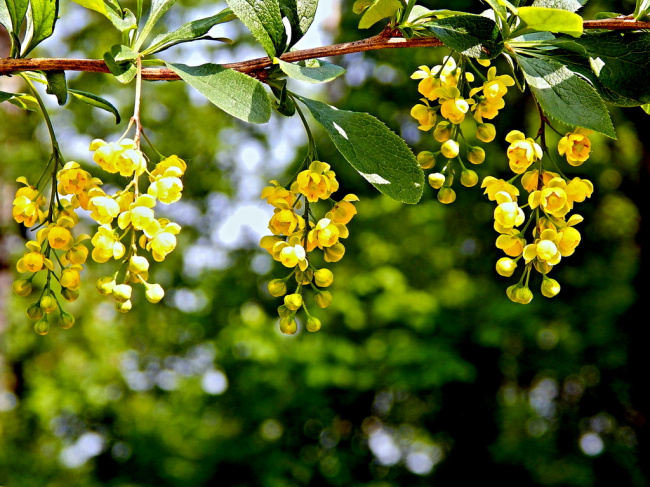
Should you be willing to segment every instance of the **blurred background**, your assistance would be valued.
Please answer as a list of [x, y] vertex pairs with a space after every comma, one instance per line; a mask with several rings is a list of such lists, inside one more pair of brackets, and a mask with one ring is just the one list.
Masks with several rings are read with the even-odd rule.
[[[143, 87], [143, 125], [162, 154], [177, 154], [188, 162], [183, 200], [161, 210], [183, 227], [177, 250], [153, 268], [152, 277], [169, 291], [161, 304], [150, 305], [138, 290], [131, 313], [123, 315], [93, 289], [96, 278], [109, 272], [110, 264], [88, 265], [80, 298], [66, 307], [78, 320], [70, 331], [53, 328], [45, 338], [36, 334], [24, 310], [36, 297], [18, 298], [10, 292], [16, 263], [24, 251], [25, 232], [12, 220], [10, 211], [18, 175], [35, 181], [49, 157], [47, 132], [38, 115], [0, 104], [0, 209], [1, 213], [0, 338], [0, 484], [6, 487], [111, 486], [366, 486], [370, 487], [478, 485], [490, 480], [501, 486], [644, 486], [649, 484], [648, 407], [647, 297], [643, 271], [648, 271], [648, 228], [640, 224], [648, 212], [648, 117], [640, 108], [610, 108], [619, 140], [595, 136], [590, 161], [565, 173], [591, 179], [597, 190], [577, 210], [583, 217], [581, 246], [552, 273], [563, 289], [552, 301], [540, 296], [541, 279], [531, 281], [535, 299], [527, 306], [510, 302], [504, 290], [516, 280], [499, 277], [493, 268], [501, 253], [494, 247], [493, 208], [479, 188], [458, 188], [454, 205], [441, 205], [428, 185], [418, 206], [401, 205], [380, 195], [344, 161], [323, 132], [314, 125], [320, 158], [332, 165], [342, 185], [335, 199], [353, 192], [360, 197], [343, 260], [328, 267], [334, 270], [333, 305], [316, 313], [323, 323], [322, 331], [285, 336], [278, 331], [276, 308], [281, 303], [266, 292], [268, 280], [287, 274], [258, 244], [273, 211], [258, 196], [270, 178], [286, 183], [304, 157], [306, 138], [298, 120], [274, 116], [268, 125], [250, 126], [230, 118], [180, 83], [156, 82]], [[370, 112], [403, 136], [415, 152], [438, 149], [430, 133], [420, 132], [408, 112], [421, 98], [410, 75], [421, 65], [436, 65], [448, 51], [421, 48], [356, 54], [333, 60], [347, 68], [347, 74], [324, 88], [292, 84], [294, 91], [328, 101], [339, 108]], [[88, 146], [93, 138], [118, 139], [126, 125], [116, 126], [111, 115], [72, 101], [63, 109], [49, 102], [63, 153], [114, 187], [123, 182], [94, 168]], [[120, 39], [105, 18], [64, 1], [54, 37], [45, 42], [34, 55], [97, 58]], [[483, 176], [508, 176], [504, 136], [511, 128], [534, 134], [539, 124], [533, 102], [512, 88], [506, 97], [506, 107], [494, 121], [499, 137], [487, 147], [486, 163], [473, 169]], [[297, 45], [297, 49], [353, 40], [377, 33], [381, 27], [359, 32], [351, 1], [321, 1], [311, 34]], [[244, 26], [234, 21], [214, 30], [238, 40], [235, 45], [180, 45], [160, 55], [162, 59], [189, 64], [230, 62], [264, 55], [247, 40]], [[105, 96], [118, 107], [126, 121], [133, 106], [132, 90], [103, 75], [68, 73], [69, 86]], [[171, 30], [184, 22], [216, 13], [226, 4], [181, 0], [163, 20]], [[582, 14], [591, 19], [599, 11], [633, 12], [634, 2], [590, 1]], [[480, 13], [480, 2], [457, 0], [452, 8]], [[0, 79], [2, 90], [21, 89], [15, 77]], [[448, 8], [445, 2], [423, 1], [430, 8]]]

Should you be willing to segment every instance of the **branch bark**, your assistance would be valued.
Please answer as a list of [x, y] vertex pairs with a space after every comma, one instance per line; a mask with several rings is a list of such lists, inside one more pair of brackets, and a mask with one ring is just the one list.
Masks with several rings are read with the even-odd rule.
[[[285, 53], [279, 58], [287, 62], [291, 62], [375, 50], [398, 48], [429, 47], [439, 47], [443, 45], [436, 37], [424, 37], [408, 39], [399, 36], [399, 32], [387, 29], [378, 35], [357, 41]], [[15, 59], [0, 59], [0, 75], [7, 75], [14, 72], [29, 71], [76, 71], [106, 73], [110, 72], [103, 60], [87, 59], [47, 58]], [[634, 20], [631, 16], [610, 19], [592, 20], [586, 20], [583, 24], [584, 29], [631, 30], [650, 29], [650, 22], [642, 22]], [[273, 64], [269, 57], [264, 57], [241, 62], [225, 64], [223, 66], [248, 74], [254, 77], [261, 77], [264, 70]], [[142, 73], [142, 78], [148, 80], [154, 80], [175, 81], [181, 78], [169, 68], [143, 68]]]

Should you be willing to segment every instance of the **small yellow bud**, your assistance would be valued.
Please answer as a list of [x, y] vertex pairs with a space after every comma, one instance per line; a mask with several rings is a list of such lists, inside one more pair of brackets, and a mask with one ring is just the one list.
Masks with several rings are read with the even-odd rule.
[[326, 262], [337, 262], [342, 259], [345, 252], [345, 247], [339, 242], [329, 247], [325, 247], [323, 250], [324, 254], [324, 258]]
[[143, 256], [133, 255], [129, 261], [128, 268], [130, 272], [137, 274], [141, 274], [147, 272], [149, 268], [149, 263], [147, 259]]
[[317, 318], [310, 316], [307, 321], [306, 326], [307, 331], [311, 332], [315, 332], [321, 329], [321, 321]]
[[62, 288], [61, 290], [61, 294], [64, 299], [69, 302], [72, 302], [79, 298], [79, 291], [77, 290], [73, 290], [66, 288]]
[[49, 323], [46, 315], [40, 319], [40, 320], [35, 323], [34, 328], [35, 332], [40, 335], [46, 335], [49, 331]]
[[32, 293], [32, 286], [31, 282], [25, 279], [18, 279], [12, 284], [12, 288], [15, 294], [19, 296], [26, 296]]
[[479, 123], [477, 126], [477, 130], [476, 137], [481, 141], [487, 143], [491, 142], [495, 138], [496, 134], [496, 130], [494, 125], [490, 123]]
[[478, 176], [476, 172], [468, 169], [465, 169], [461, 172], [461, 176], [460, 180], [462, 185], [466, 187], [472, 187], [476, 185], [478, 181]]
[[515, 284], [507, 288], [506, 293], [511, 301], [523, 304], [527, 304], [533, 299], [533, 295], [529, 288], [525, 286], [519, 284]]
[[97, 290], [103, 295], [109, 295], [113, 293], [113, 289], [116, 285], [116, 282], [112, 276], [106, 276], [99, 278], [96, 284]]
[[328, 268], [323, 268], [314, 272], [314, 280], [315, 284], [319, 287], [326, 287], [330, 286], [333, 282], [334, 277], [332, 272]]
[[460, 148], [458, 143], [454, 139], [449, 139], [442, 144], [441, 151], [442, 155], [448, 159], [452, 159], [458, 156]]
[[435, 140], [442, 143], [450, 139], [452, 131], [452, 126], [453, 126], [450, 122], [444, 121], [440, 121], [442, 122], [438, 123], [433, 133]]
[[146, 298], [149, 302], [154, 303], [158, 303], [163, 298], [165, 294], [164, 290], [160, 284], [152, 284], [147, 287], [145, 293]]
[[473, 164], [477, 165], [483, 163], [485, 159], [485, 152], [483, 148], [476, 146], [469, 148], [467, 155], [467, 159]]
[[279, 297], [285, 295], [287, 291], [287, 286], [285, 281], [281, 279], [274, 279], [269, 282], [268, 286], [268, 290], [271, 295], [275, 297]]
[[456, 193], [452, 188], [446, 187], [442, 187], [438, 193], [437, 197], [440, 202], [444, 204], [449, 204], [454, 202], [456, 198]]
[[125, 301], [121, 302], [116, 302], [116, 310], [122, 313], [126, 313], [132, 309], [132, 303], [129, 299]]
[[548, 298], [551, 298], [557, 295], [560, 291], [560, 285], [557, 280], [544, 276], [544, 278], [541, 287], [541, 291], [542, 295]]
[[430, 169], [434, 167], [436, 162], [435, 157], [433, 153], [429, 151], [421, 151], [417, 156], [417, 160], [420, 165], [421, 169]]
[[284, 334], [295, 334], [297, 331], [297, 324], [294, 318], [290, 317], [285, 317], [280, 319], [280, 331]]
[[72, 327], [75, 323], [75, 319], [72, 315], [68, 314], [70, 313], [62, 312], [58, 320], [58, 325], [63, 329], [68, 329]]
[[321, 308], [325, 308], [329, 306], [332, 302], [332, 296], [330, 292], [328, 291], [323, 291], [316, 294], [315, 297], [316, 304]]
[[30, 319], [40, 319], [42, 318], [44, 314], [39, 302], [36, 302], [29, 306], [27, 310], [27, 314]]
[[506, 277], [510, 277], [514, 272], [518, 264], [512, 259], [505, 257], [498, 259], [496, 266], [496, 270], [499, 275]]
[[45, 295], [41, 298], [40, 303], [40, 305], [44, 312], [46, 313], [50, 313], [54, 311], [57, 307], [57, 302], [55, 298], [53, 296], [49, 295]]
[[301, 307], [303, 303], [303, 299], [301, 294], [294, 293], [296, 294], [289, 294], [284, 297], [284, 304], [288, 309], [293, 311], [297, 310]]
[[302, 271], [298, 269], [295, 274], [295, 279], [298, 284], [308, 285], [312, 280], [313, 278], [313, 270], [309, 269]]
[[433, 174], [429, 174], [428, 179], [429, 184], [435, 189], [440, 189], [444, 183], [446, 178], [445, 177], [442, 173], [431, 173]]
[[132, 289], [130, 285], [126, 284], [118, 284], [120, 285], [115, 285], [112, 291], [112, 295], [119, 303], [123, 303], [130, 300], [132, 293]]

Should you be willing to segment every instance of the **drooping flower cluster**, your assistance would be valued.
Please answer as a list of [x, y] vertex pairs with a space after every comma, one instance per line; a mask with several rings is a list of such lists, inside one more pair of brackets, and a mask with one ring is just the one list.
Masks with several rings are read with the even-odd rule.
[[[285, 278], [271, 280], [268, 285], [269, 294], [276, 297], [284, 297], [284, 304], [278, 308], [280, 319], [280, 330], [286, 334], [297, 333], [296, 313], [302, 308], [308, 317], [305, 326], [308, 331], [318, 331], [321, 326], [320, 320], [310, 314], [304, 298], [306, 287], [312, 288], [316, 305], [321, 308], [328, 307], [332, 301], [331, 292], [321, 289], [331, 286], [334, 278], [332, 271], [325, 267], [317, 268], [312, 264], [312, 254], [317, 248], [322, 250], [325, 262], [338, 262], [343, 256], [346, 249], [340, 240], [348, 237], [349, 233], [346, 226], [357, 212], [353, 203], [359, 199], [350, 193], [330, 208], [321, 219], [315, 218], [312, 205], [323, 200], [329, 200], [339, 186], [336, 176], [329, 164], [314, 160], [307, 169], [300, 172], [287, 190], [276, 181], [271, 181], [272, 186], [264, 188], [261, 195], [275, 209], [268, 226], [272, 234], [261, 238], [260, 246], [270, 253], [274, 259], [292, 271]], [[296, 283], [295, 290], [288, 294], [292, 276]]]
[[[487, 143], [495, 139], [496, 133], [494, 125], [484, 121], [493, 119], [505, 105], [503, 98], [509, 87], [514, 85], [514, 79], [508, 75], [496, 75], [496, 67], [490, 67], [484, 77], [473, 63], [475, 62], [485, 67], [490, 65], [490, 61], [474, 60], [461, 56], [460, 65], [449, 55], [442, 65], [432, 67], [422, 66], [410, 78], [420, 80], [418, 90], [424, 97], [421, 104], [414, 105], [410, 115], [418, 121], [420, 130], [427, 131], [433, 129], [433, 138], [442, 145], [437, 152], [425, 151], [418, 153], [417, 159], [423, 169], [432, 169], [441, 156], [446, 161], [441, 171], [428, 174], [429, 185], [438, 190], [438, 198], [442, 203], [449, 204], [456, 200], [456, 195], [452, 185], [457, 176], [463, 186], [472, 187], [478, 183], [478, 175], [474, 170], [467, 168], [461, 155], [461, 142], [467, 146], [464, 159], [475, 165], [481, 164], [485, 158], [485, 151], [481, 146], [469, 144], [461, 127], [462, 122], [466, 120], [469, 113], [475, 124], [475, 137], [480, 141]], [[483, 80], [483, 85], [473, 88], [469, 85], [475, 81], [475, 75], [465, 69], [470, 65]], [[438, 114], [444, 119], [438, 121]]]
[[[150, 173], [147, 169], [147, 159], [133, 140], [124, 139], [114, 144], [95, 139], [90, 145], [94, 161], [108, 173], [117, 173], [132, 180], [123, 190], [108, 195], [102, 188], [103, 183], [73, 161], [62, 164], [58, 152], [52, 160], [55, 166], [49, 203], [37, 187], [29, 185], [25, 177], [17, 180], [24, 186], [18, 189], [13, 204], [13, 218], [29, 228], [39, 228], [34, 239], [26, 243], [27, 250], [16, 266], [19, 273], [31, 273], [30, 277], [18, 279], [12, 286], [17, 295], [24, 296], [31, 294], [34, 280], [38, 275], [47, 274], [40, 298], [27, 309], [28, 317], [38, 320], [35, 326], [36, 333], [45, 334], [49, 331], [48, 314], [59, 310], [58, 324], [65, 329], [74, 325], [74, 317], [64, 311], [57, 295], [68, 301], [77, 300], [81, 284], [81, 276], [89, 251], [83, 242], [89, 239], [93, 247], [91, 255], [96, 262], [105, 263], [112, 259], [124, 261], [118, 272], [99, 280], [97, 287], [102, 294], [110, 294], [115, 298], [117, 310], [125, 312], [131, 309], [132, 282], [144, 285], [146, 298], [152, 302], [159, 302], [164, 295], [162, 286], [148, 281], [149, 260], [139, 251], [148, 250], [155, 261], [161, 261], [175, 248], [180, 226], [164, 218], [156, 218], [154, 208], [158, 202], [169, 204], [180, 200], [183, 187], [181, 179], [186, 169], [186, 163], [176, 156], [162, 159]], [[73, 229], [79, 222], [78, 209], [86, 210], [98, 225], [97, 231], [92, 237], [84, 234], [74, 237]], [[145, 195], [138, 192], [139, 177], [146, 172], [150, 183]], [[55, 292], [55, 281], [60, 289]]]

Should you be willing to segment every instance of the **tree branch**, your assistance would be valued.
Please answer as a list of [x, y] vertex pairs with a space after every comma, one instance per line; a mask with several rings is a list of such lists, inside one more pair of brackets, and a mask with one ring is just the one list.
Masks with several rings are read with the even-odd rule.
[[[438, 47], [443, 45], [436, 37], [420, 37], [409, 39], [401, 37], [399, 31], [387, 29], [378, 35], [357, 41], [285, 53], [279, 58], [287, 62], [292, 62], [348, 54], [358, 52], [396, 48], [431, 47]], [[7, 75], [14, 72], [29, 71], [75, 71], [109, 73], [108, 68], [103, 60], [85, 59], [47, 58], [15, 59], [0, 59], [0, 75]], [[592, 20], [585, 20], [582, 26], [586, 29], [631, 30], [650, 29], [650, 22], [643, 22], [637, 21], [631, 16], [608, 19]], [[254, 77], [262, 77], [264, 70], [273, 64], [269, 57], [264, 57], [241, 62], [225, 64], [223, 66], [248, 74]], [[181, 79], [170, 68], [142, 68], [142, 78], [148, 80], [161, 80], [172, 81]]]

